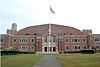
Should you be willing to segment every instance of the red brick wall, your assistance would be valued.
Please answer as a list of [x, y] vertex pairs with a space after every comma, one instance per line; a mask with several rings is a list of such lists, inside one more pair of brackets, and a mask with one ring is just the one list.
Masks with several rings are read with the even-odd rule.
[[[59, 25], [53, 24], [51, 24], [52, 28], [51, 27], [52, 33], [52, 34], [57, 36], [58, 40], [57, 38], [58, 50], [59, 51], [73, 51], [72, 48], [73, 45], [80, 45], [80, 50], [82, 50], [84, 45], [88, 46], [86, 47], [91, 47], [95, 45], [96, 44], [96, 45], [100, 45], [100, 42], [97, 43], [94, 43], [94, 37], [99, 37], [100, 40], [100, 34], [96, 35], [97, 34], [93, 35], [91, 30], [85, 30], [81, 31], [77, 29], [72, 27]], [[9, 33], [9, 29], [8, 32], [7, 30], [8, 34], [5, 34], [1, 35], [1, 38], [5, 39], [4, 40], [4, 42], [0, 44], [2, 45], [6, 48], [8, 48], [10, 46], [16, 46], [18, 48], [21, 46], [27, 46], [28, 48], [27, 52], [31, 52], [31, 48], [29, 47], [33, 46], [35, 47], [35, 51], [41, 52], [42, 50], [42, 36], [46, 34], [48, 34], [49, 30], [49, 25], [47, 24], [43, 24], [45, 25], [30, 26], [22, 29], [18, 31], [17, 30], [17, 34], [9, 35], [8, 35]], [[19, 39], [21, 38], [26, 38], [28, 39], [28, 43], [19, 43]], [[80, 42], [78, 43], [72, 43], [72, 38], [79, 38], [80, 40]], [[87, 40], [87, 42], [85, 43], [82, 42], [82, 38], [86, 38]], [[35, 39], [35, 43], [31, 43], [31, 38], [34, 38]], [[16, 38], [17, 40], [17, 42], [15, 43], [13, 43], [13, 38]], [[67, 45], [70, 47], [69, 50], [66, 50], [65, 47]], [[69, 41], [67, 44], [65, 41], [66, 38], [70, 39], [69, 40]], [[73, 35], [70, 35], [70, 33], [73, 33]], [[25, 34], [29, 33], [28, 34], [28, 35]]]

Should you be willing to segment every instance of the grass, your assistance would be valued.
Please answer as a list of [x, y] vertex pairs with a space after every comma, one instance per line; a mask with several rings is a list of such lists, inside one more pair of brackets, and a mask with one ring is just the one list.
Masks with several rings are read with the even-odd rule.
[[1, 67], [33, 67], [34, 64], [38, 61], [39, 61], [39, 59], [44, 55], [40, 55], [30, 54], [20, 54], [18, 55], [11, 55], [5, 56], [1, 56]]
[[[100, 54], [58, 54], [53, 56], [56, 56], [57, 59], [62, 66], [63, 67], [100, 67]], [[20, 55], [15, 55], [1, 56], [1, 67], [33, 67], [34, 64], [39, 61], [39, 59], [43, 57], [45, 55], [41, 55], [29, 54], [18, 54]]]
[[63, 67], [100, 67], [100, 54], [58, 54], [60, 55], [55, 55], [57, 59], [62, 66]]

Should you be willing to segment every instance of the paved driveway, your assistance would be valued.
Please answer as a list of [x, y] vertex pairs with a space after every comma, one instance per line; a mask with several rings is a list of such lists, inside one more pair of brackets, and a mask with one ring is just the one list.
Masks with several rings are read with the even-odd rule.
[[61, 67], [61, 66], [57, 60], [56, 60], [55, 56], [49, 55], [45, 55], [44, 57], [40, 59], [40, 61], [36, 63], [33, 67]]

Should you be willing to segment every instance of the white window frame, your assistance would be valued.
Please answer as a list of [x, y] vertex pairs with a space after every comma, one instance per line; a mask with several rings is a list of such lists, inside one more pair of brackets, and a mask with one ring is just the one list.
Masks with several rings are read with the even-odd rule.
[[[65, 48], [65, 50], [68, 50], [70, 49], [69, 46], [70, 45], [66, 45]], [[66, 49], [66, 47], [68, 47], [68, 49]]]
[[[83, 38], [82, 37], [82, 41], [83, 43], [86, 43], [87, 41], [87, 39], [85, 38]], [[84, 39], [85, 39], [85, 41], [85, 42], [84, 41]]]
[[[35, 47], [34, 46], [31, 46], [31, 51], [34, 51], [35, 49]], [[33, 47], [33, 50], [32, 48]]]
[[[26, 46], [21, 46], [20, 45], [20, 49], [21, 51], [27, 51], [28, 49], [28, 47]], [[23, 47], [26, 49], [23, 50]]]
[[[80, 38], [78, 38], [72, 38], [71, 40], [72, 43], [79, 43], [80, 43]], [[75, 42], [75, 40], [76, 39], [77, 39], [77, 42]], [[74, 41], [74, 42], [72, 40], [73, 39]], [[79, 42], [78, 41], [78, 39], [79, 39]]]
[[[100, 42], [100, 37], [99, 39], [98, 37], [99, 41], [95, 41], [95, 37], [94, 39], [95, 44], [96, 43]], [[97, 38], [97, 37], [96, 36], [96, 38]]]
[[[73, 45], [72, 48], [72, 50], [79, 50], [81, 49], [81, 46], [80, 45]], [[80, 49], [75, 49], [75, 46], [77, 46], [79, 48], [80, 46]], [[74, 49], [73, 48], [74, 46]]]
[[[19, 43], [28, 43], [28, 38], [19, 38]], [[25, 42], [22, 41], [23, 39], [25, 39]], [[20, 41], [21, 41], [21, 42]]]
[[99, 48], [96, 49], [99, 50], [100, 50], [100, 46], [100, 45], [94, 45], [96, 46], [94, 47], [99, 46]]
[[[34, 43], [35, 43], [35, 42], [35, 38], [32, 38], [31, 39], [31, 43]], [[32, 42], [32, 39], [34, 40], [34, 42]]]
[[[13, 38], [13, 43], [16, 43], [17, 41], [17, 39], [15, 38]], [[14, 42], [14, 39], [16, 39], [16, 42]]]
[[[69, 38], [65, 38], [65, 43], [69, 43]], [[68, 42], [66, 42], [66, 39], [68, 39]]]
[[85, 45], [84, 45], [83, 44], [83, 48], [84, 50], [84, 46], [86, 47], [87, 50], [87, 46]]

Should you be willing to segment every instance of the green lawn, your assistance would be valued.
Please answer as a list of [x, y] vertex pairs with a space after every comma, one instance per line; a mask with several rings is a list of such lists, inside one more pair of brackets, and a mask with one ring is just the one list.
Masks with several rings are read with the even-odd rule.
[[61, 54], [63, 55], [58, 54], [60, 55], [55, 55], [57, 59], [62, 66], [63, 67], [100, 67], [100, 54]]
[[33, 65], [44, 55], [40, 55], [30, 54], [21, 54], [17, 55], [13, 55], [5, 56], [1, 56], [1, 67], [33, 67]]
[[[100, 67], [100, 54], [58, 54], [53, 56], [56, 56], [57, 59], [62, 66], [63, 67]], [[20, 55], [15, 55], [1, 56], [1, 67], [31, 67], [38, 61], [40, 61], [38, 60], [44, 56], [45, 55], [41, 55], [29, 54], [18, 54]]]

